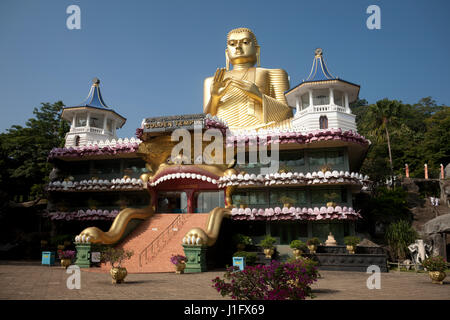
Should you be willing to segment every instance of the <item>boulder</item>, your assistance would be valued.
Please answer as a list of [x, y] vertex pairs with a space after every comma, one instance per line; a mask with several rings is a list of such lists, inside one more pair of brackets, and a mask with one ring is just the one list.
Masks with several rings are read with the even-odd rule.
[[450, 214], [444, 214], [446, 215], [439, 216], [431, 220], [424, 224], [424, 232], [429, 235], [431, 234], [440, 233], [450, 233]]

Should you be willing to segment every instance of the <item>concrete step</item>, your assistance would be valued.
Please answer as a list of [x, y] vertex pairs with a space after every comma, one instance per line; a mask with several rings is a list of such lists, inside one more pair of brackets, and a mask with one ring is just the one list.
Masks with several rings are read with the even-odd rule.
[[[159, 246], [159, 252], [153, 257], [147, 261], [144, 256], [140, 257], [143, 250], [163, 233], [180, 214], [170, 214], [158, 213], [143, 222], [122, 241], [116, 248], [122, 248], [126, 250], [132, 250], [134, 253], [132, 258], [123, 262], [122, 266], [127, 268], [128, 273], [174, 272], [174, 267], [170, 261], [170, 257], [174, 254], [184, 254], [182, 246], [182, 239], [189, 230], [195, 227], [204, 227], [209, 214], [181, 214], [182, 222], [178, 227], [174, 226], [168, 235], [164, 236], [165, 239], [164, 244]], [[102, 271], [109, 271], [110, 265], [101, 264]]]

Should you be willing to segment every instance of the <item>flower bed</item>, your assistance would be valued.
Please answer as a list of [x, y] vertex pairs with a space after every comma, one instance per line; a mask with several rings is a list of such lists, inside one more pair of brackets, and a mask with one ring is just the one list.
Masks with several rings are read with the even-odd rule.
[[75, 220], [81, 221], [90, 220], [113, 220], [118, 214], [120, 210], [111, 210], [113, 211], [97, 209], [99, 210], [92, 210], [89, 209], [85, 210], [80, 210], [73, 212], [63, 212], [59, 211], [46, 213], [42, 216], [48, 217], [52, 220], [64, 220], [68, 221]]
[[214, 288], [223, 296], [229, 296], [233, 299], [238, 300], [303, 300], [309, 297], [314, 297], [310, 286], [318, 279], [318, 272], [313, 262], [307, 259], [299, 259], [291, 262], [283, 263], [276, 261], [272, 261], [270, 265], [264, 265], [248, 266], [242, 271], [237, 271], [232, 267], [228, 269], [224, 275], [224, 279], [217, 277], [212, 280]]

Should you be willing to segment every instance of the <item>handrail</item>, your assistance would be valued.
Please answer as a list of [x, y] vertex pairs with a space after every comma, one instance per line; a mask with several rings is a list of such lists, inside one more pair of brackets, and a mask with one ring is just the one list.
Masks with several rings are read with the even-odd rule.
[[[160, 240], [162, 240], [164, 236], [169, 235], [175, 226], [176, 224], [177, 228], [181, 224], [183, 224], [186, 219], [186, 214], [179, 214], [166, 229], [161, 232], [153, 241], [142, 250], [139, 256], [139, 266], [142, 267], [142, 258], [145, 253], [145, 262], [154, 257], [162, 248], [167, 242], [170, 238], [160, 244]], [[149, 258], [148, 253], [149, 249], [151, 249], [151, 255]], [[156, 248], [155, 245], [159, 245]]]

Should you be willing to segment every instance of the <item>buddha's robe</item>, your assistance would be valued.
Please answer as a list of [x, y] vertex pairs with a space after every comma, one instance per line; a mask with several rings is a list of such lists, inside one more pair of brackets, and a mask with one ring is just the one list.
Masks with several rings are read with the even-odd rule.
[[[230, 129], [236, 129], [243, 128], [247, 129], [260, 128], [286, 119], [292, 117], [292, 110], [287, 104], [284, 94], [289, 88], [289, 84], [287, 75], [285, 71], [280, 69], [249, 68], [241, 78], [238, 76], [233, 76], [234, 79], [245, 80], [255, 83], [262, 95], [262, 103], [250, 97], [240, 89], [233, 86], [230, 86], [225, 94], [221, 99], [217, 109], [217, 117], [226, 121]], [[213, 77], [205, 79], [205, 107], [210, 99], [210, 88]], [[232, 75], [228, 70], [223, 79], [226, 79]]]

